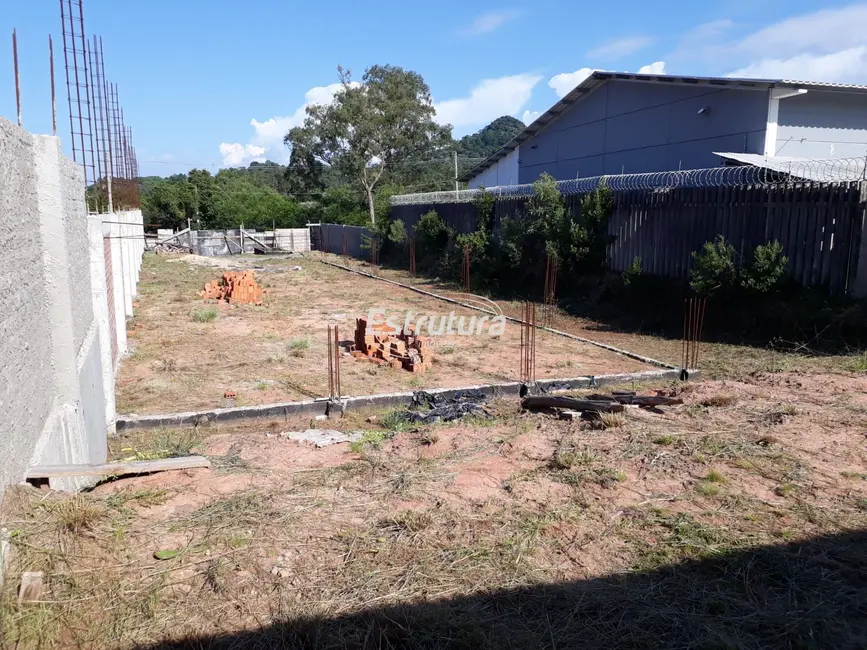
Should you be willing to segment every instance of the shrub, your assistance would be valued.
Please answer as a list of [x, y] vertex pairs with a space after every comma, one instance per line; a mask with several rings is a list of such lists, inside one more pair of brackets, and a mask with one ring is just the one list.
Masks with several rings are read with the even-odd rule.
[[708, 295], [720, 289], [730, 289], [736, 285], [737, 271], [735, 260], [735, 250], [731, 245], [722, 235], [718, 235], [714, 242], [706, 242], [700, 251], [692, 253], [695, 263], [691, 276], [690, 284], [694, 291], [701, 295]]
[[788, 258], [782, 254], [782, 246], [777, 240], [764, 245], [757, 246], [754, 252], [752, 264], [743, 274], [741, 281], [743, 288], [761, 293], [769, 292], [783, 277]]
[[495, 197], [482, 186], [473, 201], [473, 205], [477, 216], [477, 230], [488, 235], [492, 232]]
[[709, 295], [716, 292], [731, 292], [740, 290], [755, 293], [766, 293], [778, 285], [784, 275], [788, 258], [782, 254], [782, 245], [777, 241], [757, 246], [753, 251], [751, 264], [747, 265], [738, 262], [736, 250], [722, 235], [718, 235], [714, 242], [706, 242], [700, 251], [692, 253], [695, 263], [691, 276], [691, 286], [699, 295]]
[[640, 277], [642, 273], [642, 258], [637, 256], [636, 256], [626, 270], [624, 270], [621, 276], [623, 284], [627, 286], [634, 285]]

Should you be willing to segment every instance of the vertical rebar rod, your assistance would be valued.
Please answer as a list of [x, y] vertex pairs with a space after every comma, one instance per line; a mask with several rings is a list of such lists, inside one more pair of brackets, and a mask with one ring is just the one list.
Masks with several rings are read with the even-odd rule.
[[[64, 0], [59, 0], [60, 4], [62, 27], [62, 36], [64, 52], [64, 58], [68, 104], [68, 112], [70, 123], [70, 134], [72, 146], [72, 151], [73, 161], [77, 162], [77, 150], [75, 144], [74, 120], [72, 108], [72, 92], [70, 74], [69, 55], [67, 39], [66, 14]], [[71, 23], [71, 12], [70, 14], [70, 25]]]
[[336, 324], [334, 327], [334, 359], [335, 373], [336, 397], [339, 401], [341, 397], [340, 376], [340, 357], [339, 334], [339, 329]]
[[327, 341], [328, 363], [329, 389], [329, 398], [333, 399], [334, 395], [333, 374], [333, 364], [332, 341], [332, 333], [331, 326], [327, 325]]
[[[102, 40], [99, 36], [98, 59], [99, 78], [102, 84], [101, 93], [103, 100], [103, 109], [105, 124], [106, 148], [108, 159], [107, 169], [109, 169], [108, 179], [114, 176], [114, 153], [112, 149], [112, 130], [110, 116], [108, 85], [105, 75], [104, 62], [104, 54]], [[111, 204], [111, 197], [109, 201]], [[112, 211], [110, 207], [109, 211]]]
[[53, 135], [57, 137], [57, 119], [56, 98], [55, 75], [54, 61], [53, 42], [52, 37], [49, 33], [49, 46], [50, 80], [52, 114], [52, 121]]
[[687, 334], [687, 317], [688, 311], [687, 307], [689, 299], [685, 299], [684, 302], [683, 331], [682, 344], [681, 367], [682, 370], [685, 370], [687, 365], [686, 358]]
[[[94, 159], [95, 152], [93, 130], [93, 116], [91, 96], [91, 86], [88, 69], [88, 52], [89, 50], [84, 28], [83, 9], [83, 0], [78, 0], [80, 27], [80, 34], [78, 34], [81, 46], [81, 50], [83, 67], [85, 98], [87, 112], [90, 160], [91, 171], [90, 176], [90, 182], [95, 183], [97, 179], [94, 177], [96, 173], [96, 162]], [[87, 183], [87, 157], [85, 154], [85, 174]]]
[[17, 113], [17, 123], [19, 127], [23, 127], [21, 98], [20, 93], [20, 80], [18, 60], [17, 37], [17, 31], [13, 28], [12, 39], [14, 76]]
[[96, 117], [91, 125], [91, 138], [93, 147], [93, 130], [97, 129], [94, 152], [96, 177], [95, 181], [98, 185], [99, 180], [103, 178], [103, 153], [101, 137], [101, 112], [97, 107], [96, 96], [97, 80], [94, 75], [95, 68], [93, 48], [88, 41], [85, 56], [88, 66], [88, 75], [87, 84], [89, 93], [93, 98], [91, 114]]

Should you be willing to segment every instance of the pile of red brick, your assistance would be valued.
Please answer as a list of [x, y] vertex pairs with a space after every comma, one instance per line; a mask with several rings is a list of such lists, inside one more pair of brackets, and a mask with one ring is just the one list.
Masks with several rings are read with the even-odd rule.
[[204, 290], [198, 294], [204, 299], [225, 300], [230, 303], [262, 305], [265, 291], [256, 282], [254, 273], [251, 269], [243, 272], [225, 272], [220, 280], [206, 283]]
[[424, 372], [429, 369], [432, 362], [432, 355], [429, 343], [425, 340], [415, 335], [412, 330], [402, 331], [398, 335], [392, 334], [393, 330], [385, 324], [369, 326], [366, 318], [358, 318], [356, 321], [355, 344], [350, 346], [350, 351], [354, 357], [361, 359], [368, 359], [380, 365], [388, 364], [395, 368], [402, 368], [414, 373]]

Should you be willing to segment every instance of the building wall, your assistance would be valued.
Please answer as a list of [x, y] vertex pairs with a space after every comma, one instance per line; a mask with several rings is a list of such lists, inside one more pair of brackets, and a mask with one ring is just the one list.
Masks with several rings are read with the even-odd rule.
[[[769, 96], [766, 91], [719, 87], [613, 80], [601, 85], [535, 136], [522, 143], [519, 164], [520, 183], [531, 183], [545, 171], [559, 180], [608, 174], [653, 172], [718, 166], [720, 162], [714, 151], [763, 153]], [[709, 109], [700, 114], [699, 109]]]
[[[108, 316], [105, 252], [102, 217], [85, 213], [83, 169], [62, 156], [57, 137], [31, 135], [0, 117], [0, 235], [5, 243], [0, 260], [0, 412], [0, 489], [23, 480], [30, 466], [39, 465], [105, 463], [108, 437], [114, 426], [114, 369], [111, 358], [112, 341]], [[140, 260], [140, 243], [131, 241], [128, 266], [120, 273], [134, 291]], [[54, 489], [81, 488], [95, 479], [73, 478], [49, 481]], [[131, 220], [130, 232], [141, 231], [140, 211]], [[121, 218], [116, 215], [106, 215], [108, 222]]]
[[839, 92], [824, 92], [811, 90], [805, 94], [780, 100], [775, 154], [781, 156], [823, 159], [849, 157], [864, 158], [867, 153], [867, 98], [862, 94], [850, 94]]
[[519, 169], [520, 147], [516, 147], [516, 149], [474, 178], [469, 181], [468, 186], [469, 189], [476, 189], [480, 187], [484, 187], [488, 188], [492, 187], [514, 185], [519, 183]]

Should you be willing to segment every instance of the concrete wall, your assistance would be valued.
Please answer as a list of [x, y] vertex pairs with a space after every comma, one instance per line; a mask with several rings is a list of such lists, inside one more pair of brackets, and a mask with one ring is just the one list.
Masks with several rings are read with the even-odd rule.
[[609, 174], [653, 172], [719, 166], [720, 162], [714, 151], [763, 153], [768, 111], [768, 91], [615, 80], [603, 84], [560, 116], [541, 132], [521, 144], [519, 164], [520, 183], [531, 183], [545, 171], [560, 180]]
[[867, 97], [863, 94], [852, 94], [837, 92], [823, 92], [811, 90], [805, 94], [780, 100], [775, 155], [820, 159], [851, 157], [864, 158], [867, 153]]
[[[23, 480], [28, 468], [32, 465], [105, 463], [108, 434], [114, 430], [114, 368], [111, 358], [112, 340], [108, 312], [103, 218], [87, 215], [84, 199], [84, 178], [81, 168], [62, 156], [57, 137], [33, 136], [0, 117], [0, 235], [5, 243], [0, 268], [0, 427], [0, 488]], [[117, 239], [117, 254], [128, 262], [119, 262], [121, 281], [134, 294], [140, 265], [141, 245], [134, 240]], [[73, 489], [87, 485], [87, 479], [51, 480], [52, 488]], [[120, 218], [128, 222], [128, 235], [141, 228], [141, 215]], [[117, 220], [117, 215], [105, 215], [108, 221]]]
[[468, 189], [475, 189], [480, 187], [484, 187], [488, 188], [492, 187], [514, 185], [518, 183], [519, 173], [520, 145], [503, 158], [476, 177], [470, 180], [468, 184]]

